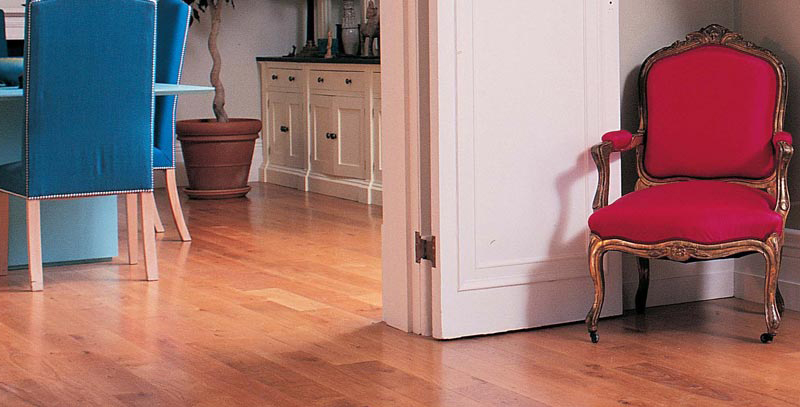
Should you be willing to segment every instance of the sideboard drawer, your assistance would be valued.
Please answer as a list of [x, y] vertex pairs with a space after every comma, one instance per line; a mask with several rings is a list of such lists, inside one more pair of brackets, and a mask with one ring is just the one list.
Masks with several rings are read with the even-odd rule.
[[367, 80], [364, 73], [356, 72], [326, 71], [319, 71], [311, 70], [309, 81], [312, 91], [317, 90], [327, 90], [353, 92], [364, 92], [367, 88]]
[[277, 68], [267, 68], [264, 80], [268, 88], [293, 89], [299, 92], [302, 88], [303, 76], [304, 74], [302, 70], [298, 70]]

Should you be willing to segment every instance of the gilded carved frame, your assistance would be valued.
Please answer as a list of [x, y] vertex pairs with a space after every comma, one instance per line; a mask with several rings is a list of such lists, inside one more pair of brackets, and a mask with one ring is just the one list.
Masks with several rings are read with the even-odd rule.
[[[638, 312], [644, 311], [649, 280], [649, 270], [648, 259], [665, 258], [678, 261], [719, 259], [742, 253], [761, 253], [766, 261], [765, 302], [765, 315], [768, 331], [761, 336], [762, 343], [771, 341], [777, 333], [783, 306], [777, 284], [783, 240], [783, 235], [773, 234], [763, 241], [751, 239], [710, 245], [678, 240], [662, 242], [655, 244], [643, 244], [617, 239], [603, 239], [592, 233], [589, 244], [589, 266], [595, 289], [593, 305], [586, 319], [587, 327], [593, 342], [598, 342], [597, 323], [603, 303], [605, 287], [602, 265], [603, 254], [608, 251], [618, 251], [632, 254], [640, 257], [639, 266], [640, 282], [636, 300]], [[615, 150], [611, 142], [604, 142], [593, 147], [591, 152], [598, 169], [598, 185], [593, 204], [595, 210], [608, 205], [610, 171], [609, 166], [610, 154], [615, 151], [636, 150], [638, 179], [636, 185], [637, 191], [648, 187], [696, 179], [689, 177], [657, 178], [647, 173], [644, 163], [647, 128], [647, 77], [652, 66], [661, 59], [707, 45], [726, 46], [767, 61], [775, 69], [778, 79], [777, 100], [773, 124], [773, 134], [782, 131], [786, 105], [787, 81], [783, 63], [771, 52], [743, 39], [741, 35], [718, 25], [710, 25], [698, 31], [689, 33], [685, 39], [655, 52], [647, 58], [641, 68], [639, 78], [639, 107], [640, 121], [639, 128], [626, 148]], [[716, 180], [740, 184], [766, 191], [776, 198], [775, 211], [781, 215], [785, 224], [790, 205], [787, 178], [788, 167], [794, 148], [782, 140], [776, 146], [775, 156], [776, 162], [774, 172], [764, 179], [722, 178]]]

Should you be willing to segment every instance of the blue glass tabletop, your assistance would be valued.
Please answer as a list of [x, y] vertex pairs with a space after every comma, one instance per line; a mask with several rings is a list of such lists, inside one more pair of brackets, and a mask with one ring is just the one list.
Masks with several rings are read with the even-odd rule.
[[[214, 87], [189, 85], [181, 85], [157, 83], [155, 86], [155, 96], [177, 95], [192, 94], [206, 93], [214, 91]], [[5, 98], [22, 98], [24, 94], [22, 89], [14, 87], [0, 87], [0, 99]]]

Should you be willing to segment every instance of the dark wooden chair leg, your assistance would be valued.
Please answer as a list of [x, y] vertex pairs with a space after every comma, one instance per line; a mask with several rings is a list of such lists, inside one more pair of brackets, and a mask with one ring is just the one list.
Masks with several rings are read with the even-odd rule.
[[594, 285], [594, 299], [593, 304], [586, 318], [586, 324], [592, 342], [596, 343], [600, 340], [597, 331], [597, 327], [604, 300], [605, 288], [603, 264], [603, 259], [604, 251], [601, 244], [602, 240], [593, 235], [589, 247], [589, 269]]
[[761, 335], [761, 342], [766, 343], [771, 342], [777, 334], [781, 319], [777, 298], [778, 294], [778, 276], [780, 268], [780, 249], [776, 247], [776, 250], [768, 250], [764, 255], [766, 262], [765, 295], [764, 306], [765, 304], [765, 316], [767, 328], [767, 332]]
[[637, 257], [639, 277], [639, 283], [635, 299], [636, 307], [636, 312], [640, 314], [644, 314], [646, 310], [646, 305], [649, 287], [650, 271], [650, 259], [641, 257]]

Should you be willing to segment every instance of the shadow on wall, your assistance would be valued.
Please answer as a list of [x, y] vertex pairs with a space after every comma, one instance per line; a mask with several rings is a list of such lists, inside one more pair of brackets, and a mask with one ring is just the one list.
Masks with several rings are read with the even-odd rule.
[[[769, 37], [763, 37], [753, 41], [758, 45], [771, 51], [781, 59], [784, 64], [789, 85], [786, 112], [784, 123], [784, 130], [790, 132], [796, 139], [800, 134], [800, 121], [795, 120], [795, 112], [800, 111], [800, 89], [794, 90], [793, 86], [800, 78], [800, 61], [776, 41]], [[800, 166], [796, 157], [792, 161], [789, 172], [789, 179], [794, 181], [789, 183], [790, 191], [790, 195], [795, 202], [800, 196]], [[800, 226], [800, 211], [796, 210], [790, 212], [786, 224], [795, 227]]]
[[[639, 72], [641, 65], [638, 65], [625, 76], [621, 98], [621, 128], [634, 133], [639, 129], [639, 114], [638, 107], [639, 101], [638, 80]], [[636, 152], [632, 150], [622, 153], [622, 162], [621, 166], [622, 180], [622, 193], [623, 195], [633, 191], [638, 177], [636, 166]]]

